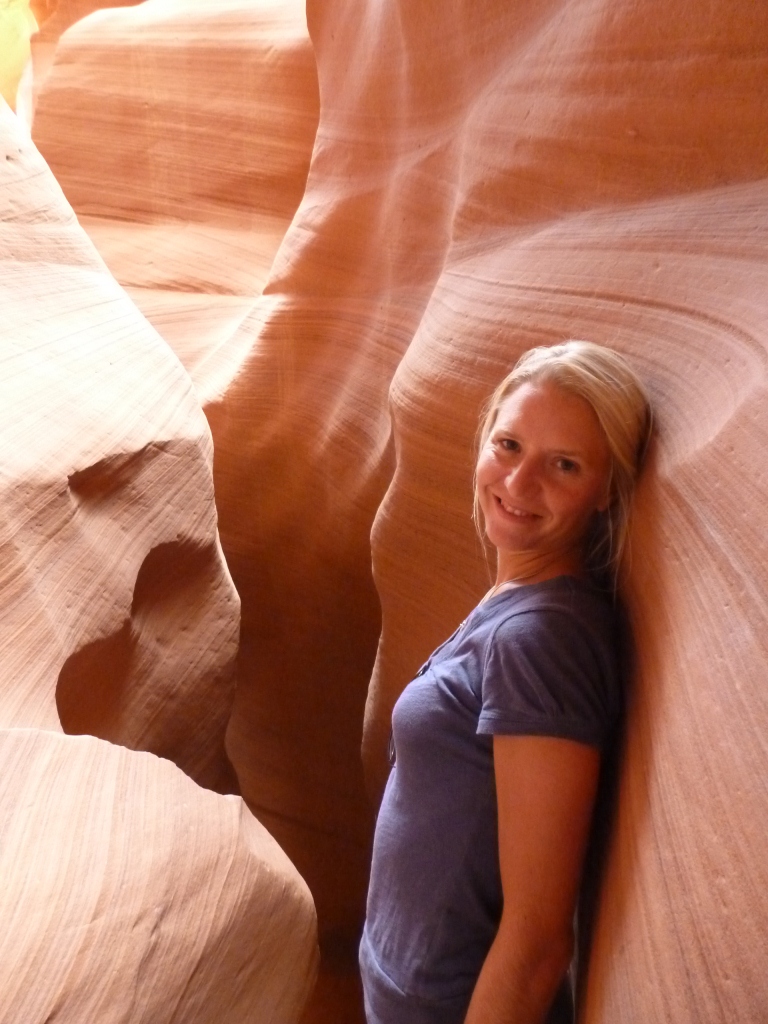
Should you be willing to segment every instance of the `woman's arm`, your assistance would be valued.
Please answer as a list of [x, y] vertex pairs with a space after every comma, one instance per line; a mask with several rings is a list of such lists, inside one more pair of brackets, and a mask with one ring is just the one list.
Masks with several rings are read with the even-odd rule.
[[488, 954], [475, 988], [464, 1024], [542, 1024], [571, 958], [573, 947], [573, 916], [599, 775], [600, 755], [597, 749], [571, 740], [531, 736], [495, 736], [493, 748], [497, 795], [500, 864], [504, 903], [498, 934]]

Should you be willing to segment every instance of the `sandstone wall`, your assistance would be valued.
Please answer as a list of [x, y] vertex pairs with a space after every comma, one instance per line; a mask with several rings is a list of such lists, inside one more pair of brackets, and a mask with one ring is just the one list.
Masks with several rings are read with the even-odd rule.
[[30, 0], [30, 4], [41, 27], [41, 36], [47, 41], [56, 41], [73, 24], [94, 11], [107, 7], [134, 6], [142, 0]]
[[135, 7], [97, 11], [72, 26], [60, 41], [36, 111], [34, 134], [48, 162], [106, 262], [145, 315], [177, 352], [205, 404], [216, 398], [228, 384], [252, 341], [252, 330], [240, 337], [238, 329], [260, 295], [277, 249], [303, 193], [317, 121], [317, 78], [302, 4], [280, 0], [202, 0], [186, 5], [150, 0]]
[[[763, 419], [765, 379], [768, 11], [748, 0], [695, 4], [688, 0], [537, 0], [509, 5], [490, 0], [410, 4], [310, 0], [306, 13], [317, 65], [321, 113], [305, 192], [260, 297], [243, 292], [234, 323], [197, 283], [194, 254], [167, 277], [199, 294], [207, 358], [190, 366], [214, 433], [216, 494], [227, 561], [243, 602], [240, 679], [227, 742], [245, 794], [309, 880], [326, 933], [352, 937], [361, 911], [370, 824], [357, 757], [361, 732], [370, 792], [381, 789], [390, 706], [420, 661], [454, 626], [486, 586], [486, 568], [469, 519], [472, 440], [480, 402], [523, 349], [575, 335], [611, 344], [632, 356], [652, 389], [660, 419], [657, 449], [642, 490], [626, 587], [639, 653], [620, 791], [583, 1010], [585, 1021], [755, 1021], [765, 1016], [768, 996], [760, 967], [768, 923], [759, 895], [765, 883], [760, 840], [768, 822], [761, 737], [767, 711], [761, 683], [765, 661]], [[88, 20], [67, 46], [59, 92], [54, 77], [37, 128], [40, 144], [78, 208], [111, 217], [117, 194], [128, 218], [221, 224], [220, 200], [247, 211], [261, 201], [238, 190], [229, 162], [183, 148], [184, 131], [159, 139], [162, 174], [151, 160], [164, 117], [122, 103], [116, 123], [117, 146], [142, 140], [129, 175], [112, 158], [66, 148], [67, 133], [89, 147], [89, 97], [103, 87], [111, 26], [126, 31], [145, 9], [177, 27], [186, 15], [163, 0]], [[92, 229], [119, 279], [135, 287], [137, 258], [123, 259], [116, 231], [100, 222]], [[254, 258], [234, 234], [212, 248], [237, 281]], [[284, 93], [287, 137], [311, 95], [292, 88]], [[225, 121], [190, 117], [210, 147], [227, 137]], [[185, 360], [199, 330], [190, 316], [170, 339]], [[125, 89], [141, 94], [141, 61], [156, 61], [149, 37]], [[189, 67], [186, 78], [192, 96], [216, 82]], [[66, 102], [65, 81], [85, 92], [83, 102]], [[302, 188], [298, 162], [285, 179]]]
[[219, 796], [238, 787], [223, 745], [232, 706], [240, 602], [221, 554], [214, 508], [211, 435], [189, 378], [178, 361], [108, 272], [25, 131], [4, 103], [0, 115], [0, 300], [3, 315], [0, 381], [0, 548], [0, 594], [4, 631], [0, 676], [0, 816], [3, 822], [0, 963], [0, 1019], [11, 1024], [84, 1020], [190, 1022], [270, 1020], [278, 1024], [298, 1018], [315, 976], [315, 920], [311, 896], [290, 862], [237, 796]]
[[55, 1019], [74, 1024], [85, 1021], [120, 1022], [134, 1021], [251, 1024], [254, 1020], [279, 1024], [296, 1021], [313, 980], [314, 917], [307, 889], [275, 842], [236, 796], [223, 797], [199, 788], [168, 761], [88, 737], [67, 737], [43, 730], [0, 730], [0, 812], [3, 822], [0, 963], [0, 1018], [10, 1024], [36, 1024]]

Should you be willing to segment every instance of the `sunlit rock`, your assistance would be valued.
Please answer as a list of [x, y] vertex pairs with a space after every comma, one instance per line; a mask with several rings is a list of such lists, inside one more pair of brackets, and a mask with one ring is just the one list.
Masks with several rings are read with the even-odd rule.
[[314, 904], [303, 880], [239, 797], [218, 795], [239, 788], [223, 746], [233, 701], [240, 604], [220, 548], [213, 492], [211, 435], [191, 381], [178, 360], [108, 272], [19, 121], [4, 103], [0, 109], [0, 420], [0, 597], [4, 626], [0, 675], [0, 817], [3, 821], [0, 977], [0, 1019], [16, 1024], [56, 1019], [69, 1024], [143, 1019], [161, 1022], [296, 1021], [314, 981], [316, 950]]

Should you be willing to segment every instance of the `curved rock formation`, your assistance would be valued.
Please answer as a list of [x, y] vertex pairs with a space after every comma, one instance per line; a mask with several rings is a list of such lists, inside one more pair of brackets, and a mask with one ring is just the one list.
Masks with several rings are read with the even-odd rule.
[[[124, 220], [225, 220], [241, 229], [253, 226], [243, 219], [246, 211], [290, 219], [301, 197], [316, 123], [315, 73], [301, 5], [283, 0], [264, 0], [256, 6], [241, 0], [202, 0], [185, 6], [165, 0], [148, 0], [140, 5], [96, 11], [70, 28], [61, 39], [36, 128], [48, 162], [78, 213]], [[248, 253], [231, 262], [233, 270], [246, 262]], [[197, 282], [178, 281], [192, 291]]]
[[[210, 417], [252, 353], [254, 326], [266, 315], [256, 303], [273, 258], [303, 193], [317, 121], [318, 101], [314, 59], [301, 3], [204, 2], [185, 9], [163, 0], [151, 0], [139, 7], [99, 12], [73, 26], [62, 38], [36, 113], [34, 137], [110, 268], [181, 358]], [[239, 729], [247, 753], [234, 754], [244, 794], [309, 878], [333, 930], [357, 920], [367, 863], [367, 816], [359, 766], [359, 729], [365, 690], [358, 681], [357, 711], [348, 713], [348, 671], [342, 655], [322, 694], [313, 695], [306, 676], [340, 646], [335, 628], [340, 621], [350, 637], [354, 677], [366, 680], [375, 649], [377, 626], [373, 588], [368, 580], [359, 612], [345, 596], [333, 625], [314, 641], [311, 635], [330, 597], [340, 588], [329, 580], [329, 588], [315, 593], [311, 604], [283, 610], [255, 642], [256, 625], [247, 624], [242, 631], [241, 704], [246, 708], [263, 699], [252, 691], [255, 684], [267, 698], [262, 710], [272, 723]], [[251, 522], [251, 488], [264, 492], [261, 470], [237, 459], [235, 504], [245, 517], [246, 547], [263, 542]], [[264, 608], [263, 596], [272, 589], [269, 567], [250, 555], [247, 570], [239, 570], [238, 585], [247, 588], [246, 606]], [[368, 562], [367, 538], [362, 535], [352, 563]], [[338, 791], [349, 784], [355, 804], [351, 814]], [[75, 695], [88, 683], [71, 682], [68, 668], [63, 688]], [[112, 133], [110, 146], [93, 130], [96, 119]], [[301, 673], [287, 661], [276, 667], [275, 658], [300, 658]], [[88, 665], [89, 650], [75, 662], [75, 675]], [[363, 656], [356, 647], [360, 627], [367, 633]], [[324, 736], [320, 747], [301, 734]], [[331, 569], [343, 586], [346, 569]], [[251, 430], [265, 421], [256, 409]], [[127, 659], [125, 639], [118, 640], [123, 661]], [[309, 702], [330, 702], [307, 713]], [[344, 726], [327, 730], [335, 715]], [[237, 558], [233, 537], [227, 557]], [[350, 889], [350, 870], [358, 880]]]
[[[363, 748], [371, 790], [381, 787], [390, 706], [414, 669], [484, 590], [486, 567], [469, 519], [473, 436], [479, 405], [519, 353], [531, 345], [581, 335], [631, 354], [653, 389], [660, 425], [658, 449], [643, 488], [626, 586], [640, 653], [617, 811], [582, 1015], [589, 1022], [761, 1020], [768, 1004], [761, 959], [768, 925], [756, 894], [765, 882], [760, 838], [768, 824], [761, 739], [767, 712], [762, 694], [765, 484], [760, 473], [766, 360], [766, 257], [768, 11], [748, 0], [536, 1], [411, 4], [310, 0], [307, 18], [319, 68], [320, 120], [305, 194], [258, 301], [243, 293], [229, 320], [207, 298], [214, 290], [167, 258], [153, 274], [204, 296], [188, 306], [216, 335], [192, 370], [212, 426], [223, 546], [243, 603], [241, 678], [228, 743], [244, 792], [309, 880], [327, 932], [352, 935], [361, 910], [369, 828], [356, 756], [367, 683], [375, 657]], [[111, 214], [118, 193], [129, 220], [171, 216], [219, 224], [219, 198], [241, 196], [229, 160], [208, 164], [180, 148], [155, 166], [153, 147], [140, 146], [130, 169], [108, 155], [65, 154], [65, 136], [86, 140], [89, 104], [77, 115], [53, 76], [37, 135], [79, 210]], [[62, 72], [97, 94], [105, 66], [99, 28], [171, 10], [166, 1], [150, 0], [143, 7], [82, 22]], [[172, 143], [149, 132], [137, 103], [113, 106], [122, 139], [147, 139], [167, 154]], [[93, 230], [120, 280], [136, 286], [134, 256], [119, 267], [117, 233]], [[228, 255], [233, 277], [245, 272], [252, 257], [232, 243], [211, 249]], [[192, 314], [170, 339], [182, 352], [197, 336]], [[266, 179], [263, 208], [277, 201]], [[378, 599], [370, 576], [370, 528]]]
[[[4, 330], [2, 392], [4, 490], [3, 505], [7, 634], [27, 639], [10, 645], [0, 668], [0, 720], [4, 726], [58, 729], [57, 692], [66, 726], [172, 758], [203, 785], [228, 786], [229, 768], [222, 744], [233, 697], [240, 605], [219, 549], [211, 472], [212, 449], [208, 428], [184, 369], [107, 272], [37, 152], [7, 109], [2, 121], [2, 191], [0, 198]], [[84, 707], [82, 690], [93, 692], [93, 704]]]
[[137, 7], [99, 11], [68, 29], [60, 43], [36, 113], [35, 137], [53, 171], [110, 268], [181, 358], [205, 403], [215, 399], [228, 384], [240, 361], [239, 347], [230, 343], [222, 359], [222, 348], [233, 336], [261, 292], [275, 253], [302, 196], [317, 122], [317, 84], [314, 59], [300, 1], [264, 0], [257, 5], [241, 0], [206, 0], [185, 6], [163, 0], [148, 0]]
[[211, 435], [190, 380], [177, 359], [111, 277], [17, 118], [3, 103], [0, 112], [0, 302], [3, 313], [0, 384], [2, 601], [4, 636], [0, 673], [0, 740], [3, 885], [0, 1018], [13, 1024], [141, 1019], [163, 1022], [296, 1021], [315, 976], [315, 919], [311, 896], [292, 865], [237, 797], [217, 795], [194, 784], [227, 792], [237, 785], [223, 747], [232, 708], [240, 603], [221, 553], [214, 508]]
[[[373, 788], [380, 784], [390, 705], [426, 653], [451, 630], [485, 587], [485, 566], [469, 520], [472, 443], [479, 405], [523, 348], [576, 335], [614, 345], [632, 356], [653, 389], [660, 419], [659, 450], [647, 481], [626, 587], [641, 651], [615, 837], [608, 863], [583, 1014], [585, 1021], [750, 1021], [764, 1016], [768, 993], [760, 972], [768, 922], [755, 895], [764, 881], [759, 837], [768, 822], [760, 746], [766, 712], [761, 683], [765, 658], [761, 541], [766, 488], [748, 468], [761, 444], [766, 362], [766, 74], [768, 70], [768, 16], [751, 5], [627, 4], [474, 5], [432, 9], [337, 3], [308, 8], [320, 79], [321, 119], [306, 195], [267, 285], [253, 354], [212, 419], [217, 447], [217, 494], [230, 564], [239, 583], [272, 565], [269, 595], [242, 584], [246, 624], [264, 635], [299, 608], [303, 643], [335, 633], [349, 659], [352, 639], [331, 610], [307, 591], [333, 592], [328, 565], [351, 566], [336, 600], [358, 611], [367, 574], [363, 553], [369, 518], [391, 473], [390, 422], [397, 464], [373, 528], [373, 560], [384, 620], [366, 718], [365, 752]], [[301, 654], [268, 648], [275, 689], [289, 666], [294, 707], [340, 674], [330, 654], [303, 666]], [[235, 738], [270, 720], [244, 689], [236, 707]], [[243, 490], [254, 475], [273, 483], [267, 495]], [[324, 734], [335, 739], [343, 719], [337, 705]], [[344, 683], [351, 696], [359, 679], [351, 663]], [[292, 735], [310, 731], [296, 710]], [[365, 654], [363, 625], [356, 632], [357, 650]], [[711, 780], [693, 798], [693, 779]]]
[[68, 1022], [144, 1020], [159, 1024], [209, 1024], [214, 1019], [234, 1024], [296, 1021], [313, 979], [314, 919], [310, 894], [278, 846], [237, 797], [222, 797], [199, 788], [169, 762], [84, 736], [73, 738], [39, 730], [0, 730], [0, 815], [3, 821], [0, 962], [0, 1019], [11, 1024], [33, 1024], [54, 1019]]

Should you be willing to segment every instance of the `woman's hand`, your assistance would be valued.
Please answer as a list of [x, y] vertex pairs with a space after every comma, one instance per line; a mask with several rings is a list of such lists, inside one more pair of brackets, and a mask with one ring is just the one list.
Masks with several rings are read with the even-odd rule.
[[571, 740], [530, 736], [494, 736], [494, 757], [498, 810], [499, 850], [504, 906], [498, 933], [488, 954], [473, 994], [464, 1024], [542, 1024], [571, 959], [573, 947], [573, 916], [599, 775], [600, 754], [597, 749]]

